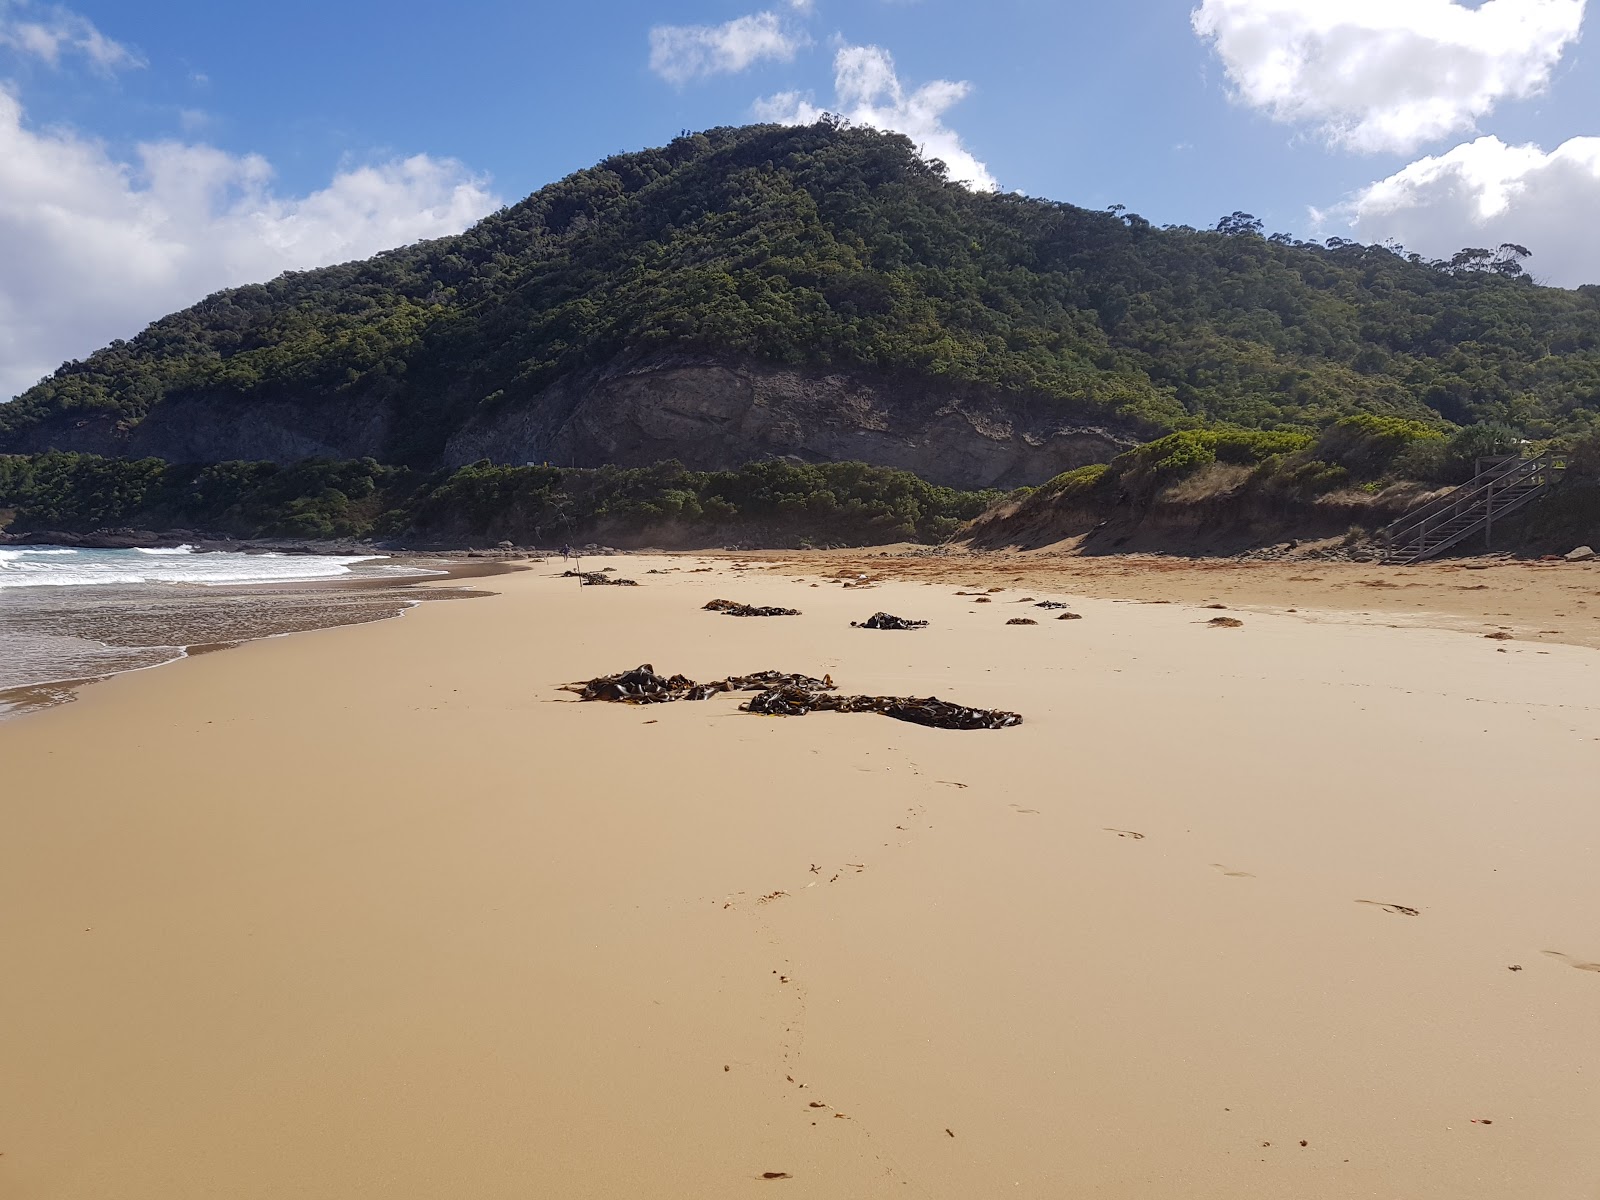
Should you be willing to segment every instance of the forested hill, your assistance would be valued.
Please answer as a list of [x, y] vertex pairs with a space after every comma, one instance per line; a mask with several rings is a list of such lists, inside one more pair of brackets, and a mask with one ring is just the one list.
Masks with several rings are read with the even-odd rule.
[[[928, 472], [923, 458], [993, 451], [990, 478], [952, 480], [972, 486], [1100, 457], [1094, 447], [1212, 421], [1260, 428], [1313, 427], [1362, 409], [1459, 424], [1496, 420], [1539, 438], [1593, 423], [1600, 408], [1600, 288], [1545, 289], [1521, 274], [1515, 253], [1463, 255], [1446, 264], [1347, 242], [1321, 246], [1270, 236], [1240, 213], [1208, 231], [1154, 226], [1140, 217], [1005, 194], [976, 194], [950, 182], [903, 137], [825, 123], [807, 127], [749, 126], [683, 136], [664, 148], [612, 157], [490, 217], [464, 234], [218, 294], [58, 372], [0, 410], [0, 451], [68, 449], [200, 459], [368, 456], [421, 467], [486, 458], [570, 465], [676, 457], [703, 469], [783, 451], [814, 458], [864, 457]], [[1080, 439], [1048, 461], [1026, 455], [1068, 432]]]

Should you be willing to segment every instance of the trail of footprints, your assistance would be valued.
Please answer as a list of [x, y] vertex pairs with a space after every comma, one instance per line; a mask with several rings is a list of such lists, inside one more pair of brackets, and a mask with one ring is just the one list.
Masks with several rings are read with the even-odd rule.
[[[782, 1021], [778, 1049], [785, 1082], [798, 1090], [809, 1090], [807, 1084], [796, 1079], [806, 1034], [809, 994], [807, 986], [797, 975], [786, 957], [782, 967], [771, 970], [774, 985], [792, 1006]], [[806, 872], [807, 882], [793, 884], [794, 891], [778, 888], [753, 898], [744, 891], [723, 896], [721, 908], [758, 916], [768, 905], [797, 898], [806, 890], [836, 884], [869, 869], [866, 862], [844, 862], [831, 866], [808, 862]], [[869, 1145], [867, 1149], [887, 1178], [909, 1183], [902, 1168], [874, 1145], [871, 1131], [857, 1123], [851, 1115], [822, 1100], [807, 1099], [803, 1111], [815, 1127], [826, 1121], [847, 1121]], [[898, 833], [915, 834], [932, 827], [924, 824], [926, 809], [920, 805], [911, 805], [893, 828]], [[794, 1178], [789, 1171], [775, 1170], [761, 1172], [755, 1177], [766, 1182]], [[780, 944], [771, 927], [763, 919], [757, 923], [774, 949]], [[968, 785], [946, 781], [937, 781], [961, 789]], [[723, 1064], [723, 1072], [731, 1072], [732, 1064]], [[947, 1128], [946, 1133], [953, 1139], [956, 1135]], [[894, 843], [884, 842], [885, 849]]]

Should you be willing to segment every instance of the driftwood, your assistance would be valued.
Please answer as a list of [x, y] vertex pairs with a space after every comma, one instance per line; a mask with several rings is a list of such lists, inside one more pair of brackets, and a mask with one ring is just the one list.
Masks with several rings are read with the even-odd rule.
[[865, 622], [851, 622], [852, 627], [879, 630], [913, 630], [927, 627], [929, 623], [924, 620], [914, 620], [906, 619], [881, 612], [877, 612]]
[[770, 606], [765, 607], [753, 606], [717, 598], [703, 606], [704, 610], [721, 612], [726, 615], [740, 617], [770, 617], [802, 615], [799, 610]]

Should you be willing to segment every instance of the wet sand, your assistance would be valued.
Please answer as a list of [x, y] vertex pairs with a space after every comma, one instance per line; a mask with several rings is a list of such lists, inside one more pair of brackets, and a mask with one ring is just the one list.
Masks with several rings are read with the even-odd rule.
[[315, 629], [392, 619], [422, 601], [473, 598], [486, 594], [467, 587], [412, 589], [419, 582], [463, 581], [508, 573], [523, 567], [502, 561], [472, 562], [414, 558], [406, 563], [384, 560], [381, 574], [277, 582], [213, 585], [186, 583], [0, 589], [0, 718], [73, 700], [82, 688], [119, 673], [156, 668], [181, 659], [258, 639]]
[[[489, 581], [490, 600], [415, 608], [400, 620], [298, 634], [95, 684], [75, 704], [0, 723], [0, 932], [7, 960], [0, 1015], [0, 1194], [25, 1200], [335, 1197], [812, 1197], [1415, 1198], [1589, 1200], [1600, 1186], [1600, 1039], [1599, 656], [1586, 647], [1267, 611], [1234, 595], [1224, 615], [1162, 583], [1166, 606], [1027, 587], [978, 605], [941, 580], [852, 588], [687, 558], [607, 560], [645, 587], [577, 589], [551, 565]], [[1024, 713], [1017, 730], [947, 733], [862, 714], [770, 719], [738, 714], [734, 698], [647, 708], [577, 703], [559, 684], [644, 663], [704, 679], [767, 668], [833, 675], [846, 692], [925, 694]], [[713, 597], [804, 609], [799, 618], [739, 619], [699, 611]], [[849, 629], [877, 609], [934, 621], [914, 634]], [[1067, 595], [1081, 622], [1017, 602]]]

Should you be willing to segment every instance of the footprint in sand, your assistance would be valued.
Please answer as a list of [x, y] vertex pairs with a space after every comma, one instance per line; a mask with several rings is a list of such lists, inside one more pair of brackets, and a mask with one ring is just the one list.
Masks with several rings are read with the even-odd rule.
[[1577, 960], [1564, 953], [1551, 950], [1542, 951], [1545, 956], [1557, 959], [1578, 970], [1600, 973], [1600, 962], [1593, 962]]
[[1214, 863], [1210, 865], [1228, 877], [1241, 878], [1256, 878], [1253, 873], [1232, 869], [1223, 864]]
[[1011, 804], [1010, 806], [1017, 814], [1034, 815], [1038, 815], [1040, 810], [1030, 808], [1026, 808]]
[[1420, 915], [1420, 910], [1409, 906], [1366, 900], [1357, 900], [1356, 903], [1378, 907], [1389, 913], [1396, 915], [1403, 915], [1415, 917]]
[[1118, 829], [1109, 827], [1105, 827], [1105, 831], [1115, 833], [1118, 837], [1136, 840], [1142, 840], [1147, 836], [1140, 832]]

